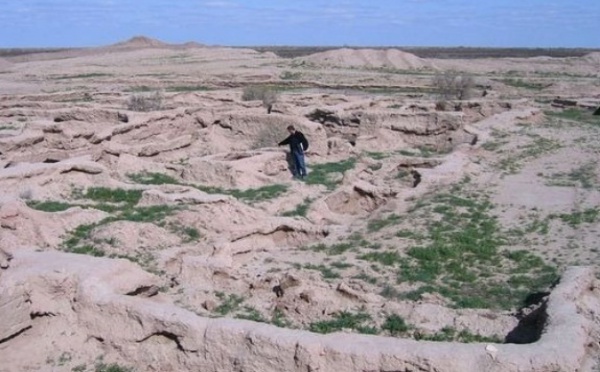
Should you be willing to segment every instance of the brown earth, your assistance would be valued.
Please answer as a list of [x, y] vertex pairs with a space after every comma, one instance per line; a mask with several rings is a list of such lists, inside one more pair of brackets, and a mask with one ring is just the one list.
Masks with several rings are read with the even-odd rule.
[[[600, 120], [590, 113], [600, 105], [597, 54], [571, 58], [425, 59], [397, 50], [336, 50], [290, 60], [248, 49], [171, 45], [141, 37], [108, 47], [5, 58], [0, 64], [0, 316], [0, 371], [98, 371], [110, 366], [137, 370], [276, 371], [592, 371], [597, 368], [600, 324], [597, 272], [600, 211], [600, 179], [597, 166]], [[302, 182], [290, 178], [286, 149], [276, 147], [292, 123], [309, 138], [308, 179]], [[450, 70], [473, 77], [469, 100], [441, 99], [432, 83], [434, 75]], [[281, 88], [270, 114], [260, 101], [243, 101], [243, 91], [254, 84]], [[148, 113], [134, 110], [132, 96], [155, 105]]]

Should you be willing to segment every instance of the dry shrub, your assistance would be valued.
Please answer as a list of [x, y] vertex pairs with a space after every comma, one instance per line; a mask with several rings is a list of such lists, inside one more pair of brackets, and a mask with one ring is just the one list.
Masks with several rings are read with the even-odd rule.
[[135, 94], [130, 97], [127, 104], [127, 108], [132, 111], [146, 112], [151, 111], [156, 111], [161, 109], [162, 107], [163, 96], [160, 92], [156, 92], [152, 94]]
[[464, 73], [460, 73], [456, 71], [451, 70], [436, 74], [433, 78], [432, 85], [439, 96], [441, 100], [453, 100], [451, 99], [462, 100], [469, 99], [471, 95], [474, 84], [474, 80], [472, 76]]
[[242, 101], [249, 101], [258, 100], [262, 101], [263, 106], [267, 108], [269, 114], [273, 105], [277, 101], [278, 97], [278, 93], [273, 89], [267, 86], [248, 86], [243, 89], [242, 95]]

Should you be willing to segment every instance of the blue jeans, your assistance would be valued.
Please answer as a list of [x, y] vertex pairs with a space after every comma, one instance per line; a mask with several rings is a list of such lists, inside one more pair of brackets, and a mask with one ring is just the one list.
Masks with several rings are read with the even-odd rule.
[[292, 173], [294, 177], [299, 177], [303, 178], [307, 175], [306, 170], [305, 164], [304, 155], [303, 151], [293, 151], [291, 152], [292, 162]]

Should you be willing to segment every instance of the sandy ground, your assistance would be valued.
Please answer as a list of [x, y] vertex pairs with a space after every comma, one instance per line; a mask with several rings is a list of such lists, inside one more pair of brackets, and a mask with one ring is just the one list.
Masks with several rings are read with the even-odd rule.
[[[543, 297], [566, 267], [577, 265], [597, 267], [600, 257], [600, 179], [597, 161], [600, 153], [600, 118], [590, 113], [600, 105], [598, 56], [491, 60], [424, 60], [400, 51], [338, 50], [290, 60], [245, 49], [194, 46], [174, 48], [140, 38], [127, 44], [64, 56], [33, 56], [0, 60], [0, 247], [8, 257], [23, 250], [62, 251], [106, 257], [90, 259], [90, 271], [95, 260], [132, 261], [132, 265], [155, 276], [157, 292], [150, 300], [172, 304], [203, 317], [234, 317], [323, 333], [340, 331], [455, 342], [502, 342], [517, 325], [524, 308], [535, 309], [539, 303], [525, 301], [532, 293]], [[114, 362], [148, 371], [148, 361], [123, 360], [116, 345], [109, 345], [57, 311], [55, 316], [38, 316], [16, 337], [9, 333], [0, 345], [0, 371], [42, 370], [49, 371], [101, 370]], [[287, 124], [293, 124], [309, 138], [307, 181], [292, 180], [285, 148], [275, 146], [285, 137]], [[432, 77], [450, 69], [473, 79], [469, 100], [448, 100], [443, 111]], [[243, 99], [244, 90], [261, 85], [280, 89], [270, 115], [260, 101]], [[133, 96], [156, 107], [141, 113], [132, 104]], [[568, 107], [557, 105], [556, 98], [571, 100]]]

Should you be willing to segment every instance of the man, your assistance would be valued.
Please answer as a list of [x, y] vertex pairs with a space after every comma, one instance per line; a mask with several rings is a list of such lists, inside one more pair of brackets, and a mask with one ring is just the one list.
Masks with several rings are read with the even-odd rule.
[[292, 165], [291, 170], [294, 178], [305, 178], [307, 174], [306, 171], [304, 156], [304, 152], [308, 149], [309, 144], [305, 136], [300, 132], [295, 129], [293, 125], [289, 125], [287, 129], [290, 134], [286, 139], [282, 141], [278, 144], [279, 146], [286, 145], [290, 145], [290, 150], [292, 161]]

